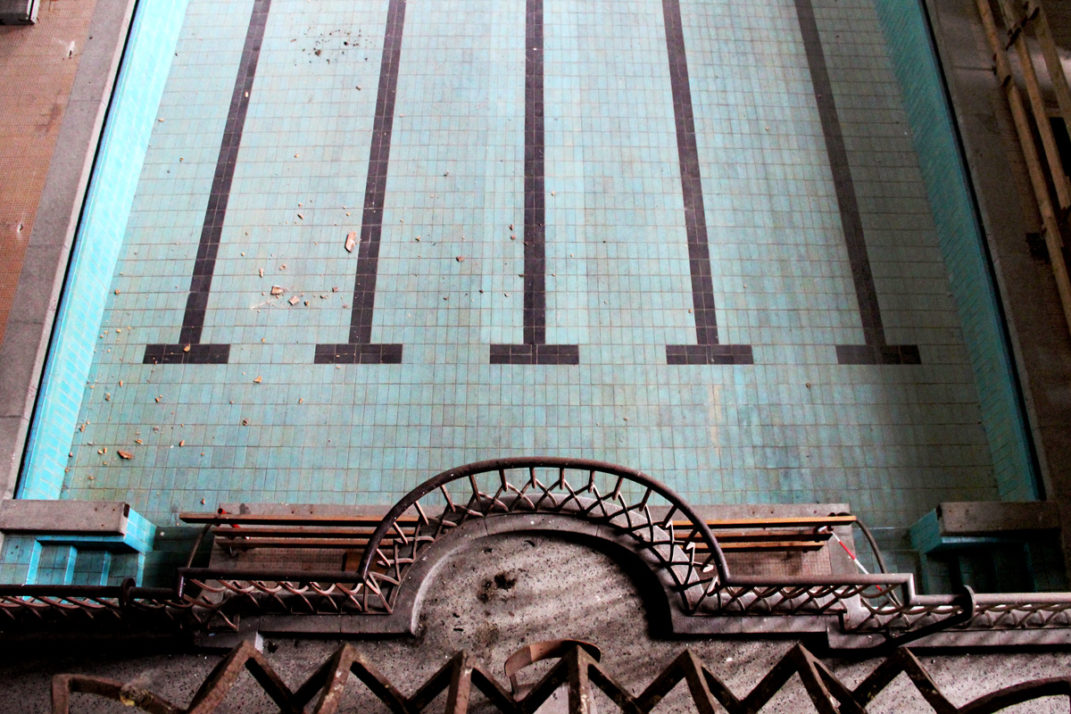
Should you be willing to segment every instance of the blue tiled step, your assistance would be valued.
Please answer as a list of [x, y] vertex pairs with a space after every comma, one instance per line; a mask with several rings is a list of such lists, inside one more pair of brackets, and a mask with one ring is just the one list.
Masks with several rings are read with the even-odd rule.
[[123, 502], [52, 501], [48, 500], [9, 500], [0, 502], [0, 530], [4, 535], [4, 567], [0, 580], [10, 582], [19, 580], [27, 584], [107, 584], [130, 577], [141, 584], [147, 554], [152, 550], [156, 527]]

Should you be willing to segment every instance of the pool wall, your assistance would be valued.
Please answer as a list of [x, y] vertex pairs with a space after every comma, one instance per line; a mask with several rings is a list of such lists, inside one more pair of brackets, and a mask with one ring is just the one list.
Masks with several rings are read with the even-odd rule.
[[1003, 320], [966, 171], [958, 143], [923, 6], [915, 0], [875, 0], [897, 79], [901, 84], [905, 106], [937, 230], [940, 249], [948, 270], [950, 287], [961, 318], [961, 323], [978, 389], [984, 427], [992, 453], [995, 476], [1002, 501], [1015, 501], [1039, 498], [1037, 469], [1020, 401], [1017, 377], [1002, 326]]
[[187, 0], [139, 0], [131, 27], [101, 140], [72, 253], [27, 444], [21, 479], [17, 491], [18, 498], [60, 498], [69, 448], [99, 332], [108, 293], [152, 129], [187, 6]]

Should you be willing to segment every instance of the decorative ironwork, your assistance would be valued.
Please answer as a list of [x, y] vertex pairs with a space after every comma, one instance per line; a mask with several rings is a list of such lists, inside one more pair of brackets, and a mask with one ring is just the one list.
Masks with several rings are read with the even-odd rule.
[[[290, 689], [272, 667], [267, 658], [247, 642], [238, 646], [213, 669], [185, 709], [137, 685], [84, 675], [56, 675], [52, 681], [52, 714], [70, 714], [71, 693], [91, 694], [156, 714], [208, 713], [219, 710], [242, 673], [247, 671], [282, 712], [304, 712], [311, 703], [316, 714], [329, 714], [338, 711], [347, 687], [363, 686], [369, 695], [393, 711], [405, 714], [424, 710], [440, 695], [446, 693], [444, 711], [449, 714], [467, 713], [478, 691], [499, 712], [534, 712], [561, 688], [566, 686], [569, 712], [588, 712], [596, 690], [603, 692], [618, 711], [637, 713], [653, 711], [673, 689], [683, 682], [694, 711], [712, 713], [723, 709], [733, 714], [758, 711], [779, 694], [795, 674], [818, 712], [862, 712], [902, 673], [932, 709], [941, 714], [982, 714], [1055, 695], [1071, 699], [1071, 676], [1030, 681], [996, 690], [958, 707], [949, 700], [917, 657], [908, 648], [900, 648], [884, 660], [860, 683], [852, 688], [802, 645], [795, 646], [775, 664], [749, 693], [738, 697], [692, 650], [685, 649], [636, 696], [600, 662], [601, 654], [596, 646], [571, 640], [532, 644], [510, 657], [505, 668], [512, 685], [508, 690], [466, 652], [457, 653], [436, 673], [408, 697], [350, 645], [342, 646], [295, 690]], [[516, 674], [524, 666], [540, 659], [559, 660], [543, 677], [529, 687], [517, 686]]]
[[389, 610], [394, 603], [409, 567], [436, 541], [470, 521], [512, 514], [545, 514], [571, 517], [609, 528], [626, 537], [670, 579], [684, 612], [696, 613], [709, 593], [728, 577], [729, 569], [716, 538], [704, 520], [674, 491], [643, 473], [604, 462], [558, 458], [515, 458], [480, 462], [438, 474], [411, 491], [388, 512], [370, 538], [357, 573], [371, 590], [381, 595]]
[[[827, 633], [841, 647], [893, 646], [944, 631], [955, 633], [982, 631], [998, 634], [992, 644], [1071, 642], [1071, 595], [1064, 593], [917, 595], [911, 574], [895, 574], [776, 578], [732, 575], [714, 533], [692, 508], [671, 490], [643, 473], [606, 463], [574, 459], [522, 458], [477, 463], [439, 474], [409, 493], [385, 515], [369, 538], [359, 567], [354, 571], [246, 570], [180, 567], [174, 588], [63, 586], [0, 585], [0, 630], [57, 625], [147, 622], [189, 628], [237, 631], [242, 616], [288, 618], [303, 615], [346, 615], [346, 633], [406, 632], [419, 605], [417, 594], [434, 561], [452, 551], [464, 538], [543, 527], [547, 531], [571, 526], [577, 534], [627, 549], [661, 583], [674, 633], [716, 634], [729, 625], [737, 632], [778, 629], [770, 618], [807, 618], [806, 632]], [[785, 623], [784, 630], [799, 631], [798, 623]], [[286, 631], [301, 632], [293, 623]]]

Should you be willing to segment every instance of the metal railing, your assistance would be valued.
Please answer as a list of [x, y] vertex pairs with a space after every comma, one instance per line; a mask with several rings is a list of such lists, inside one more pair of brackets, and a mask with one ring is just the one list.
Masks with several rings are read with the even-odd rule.
[[[596, 693], [604, 695], [611, 710], [639, 714], [654, 711], [675, 688], [690, 711], [742, 713], [759, 711], [772, 700], [791, 694], [797, 709], [805, 696], [817, 712], [863, 712], [897, 680], [910, 688], [936, 712], [985, 714], [1016, 705], [1055, 697], [1071, 699], [1071, 677], [1037, 679], [992, 690], [986, 685], [965, 688], [975, 698], [959, 707], [947, 696], [920, 659], [906, 647], [877, 662], [868, 676], [856, 683], [840, 679], [838, 672], [799, 644], [775, 662], [760, 660], [746, 679], [758, 682], [749, 691], [739, 693], [718, 675], [718, 667], [703, 662], [693, 651], [685, 649], [667, 665], [643, 668], [655, 676], [629, 685], [618, 678], [595, 644], [573, 640], [557, 640], [530, 644], [507, 658], [504, 669], [510, 686], [503, 685], [478, 658], [465, 651], [456, 653], [437, 672], [407, 693], [380, 670], [377, 663], [346, 644], [312, 671], [299, 687], [292, 689], [273, 667], [270, 659], [247, 642], [230, 651], [205, 679], [185, 708], [146, 688], [143, 682], [126, 683], [85, 674], [59, 674], [52, 679], [52, 713], [69, 714], [73, 694], [89, 695], [155, 713], [212, 712], [226, 706], [228, 693], [245, 671], [280, 711], [327, 714], [341, 710], [342, 702], [365, 709], [382, 708], [401, 713], [422, 711], [439, 701], [447, 714], [463, 714], [472, 709], [520, 713], [536, 711], [564, 688], [567, 712], [591, 712]], [[551, 663], [548, 672], [526, 684], [519, 683], [517, 673], [538, 660]], [[964, 687], [961, 681], [955, 700], [963, 700]], [[791, 690], [795, 677], [802, 686]], [[729, 681], [739, 680], [738, 670]], [[905, 696], [901, 686], [896, 695]]]
[[791, 618], [806, 618], [843, 637], [859, 635], [889, 644], [925, 637], [940, 630], [997, 632], [1066, 631], [1071, 642], [1071, 593], [1053, 593], [917, 595], [911, 574], [869, 574], [799, 577], [733, 576], [711, 527], [671, 489], [640, 472], [596, 461], [550, 458], [519, 458], [481, 462], [441, 473], [410, 492], [387, 513], [369, 539], [361, 563], [355, 571], [304, 572], [288, 569], [179, 568], [174, 588], [13, 585], [0, 585], [0, 630], [48, 624], [162, 621], [185, 627], [236, 630], [241, 616], [352, 615], [355, 632], [372, 619], [411, 614], [397, 611], [411, 606], [427, 561], [450, 553], [460, 535], [530, 529], [539, 518], [552, 518], [550, 529], [568, 521], [577, 521], [576, 533], [596, 532], [627, 547], [661, 582], [668, 601], [689, 634], [717, 633], [718, 621], [785, 618], [784, 631], [798, 631]]

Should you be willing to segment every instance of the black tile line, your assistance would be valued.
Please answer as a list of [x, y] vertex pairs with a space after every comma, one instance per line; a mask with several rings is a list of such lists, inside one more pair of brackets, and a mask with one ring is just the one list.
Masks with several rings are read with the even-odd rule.
[[818, 29], [811, 0], [795, 0], [795, 5], [830, 165], [865, 339], [865, 345], [837, 345], [836, 350], [839, 364], [918, 364], [922, 361], [916, 345], [889, 345], [886, 340], [872, 273], [864, 237], [864, 233], [841, 127]]
[[402, 344], [376, 344], [371, 342], [371, 335], [385, 198], [406, 7], [406, 0], [390, 0], [386, 25], [368, 168], [356, 272], [352, 299], [351, 320], [348, 342], [341, 344], [320, 344], [316, 346], [314, 361], [318, 364], [348, 364], [401, 363]]
[[751, 345], [723, 345], [719, 343], [707, 229], [687, 61], [679, 0], [662, 0], [683, 197], [697, 343], [693, 345], [667, 345], [666, 350], [668, 364], [753, 364]]
[[271, 0], [255, 0], [251, 14], [226, 120], [205, 215], [178, 344], [148, 344], [142, 362], [149, 364], [209, 364], [226, 363], [229, 358], [230, 344], [201, 344], [201, 340], [214, 271], [245, 121], [270, 8]]
[[545, 133], [543, 0], [527, 0], [526, 13], [525, 128], [524, 191], [524, 270], [523, 345], [495, 344], [490, 346], [490, 363], [495, 364], [521, 364], [574, 365], [579, 363], [579, 347], [575, 345], [546, 345], [546, 269], [545, 246]]

